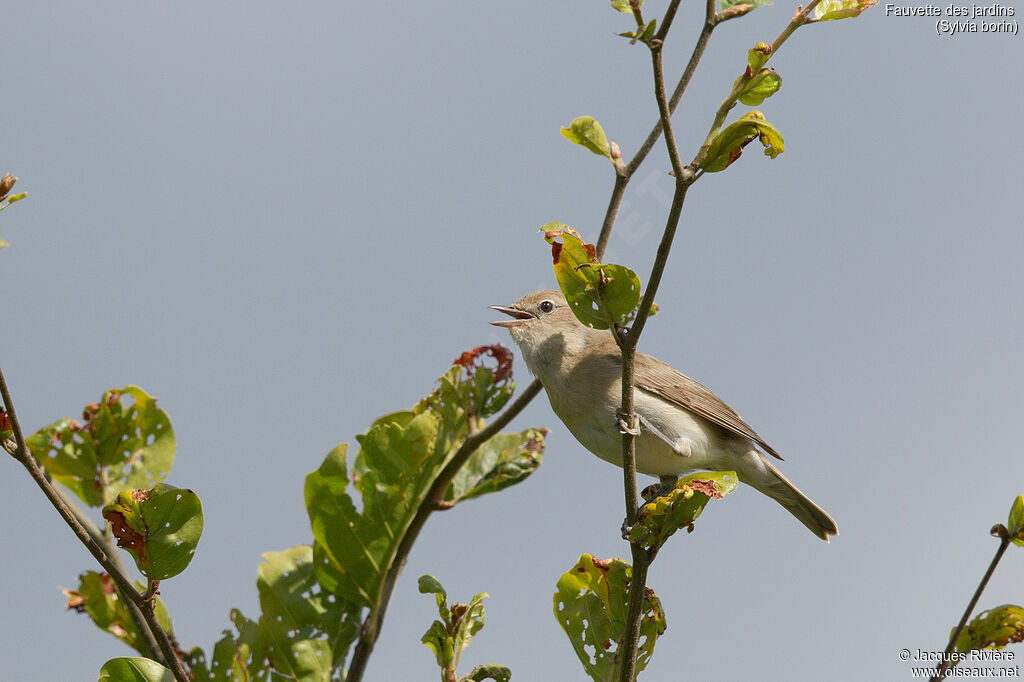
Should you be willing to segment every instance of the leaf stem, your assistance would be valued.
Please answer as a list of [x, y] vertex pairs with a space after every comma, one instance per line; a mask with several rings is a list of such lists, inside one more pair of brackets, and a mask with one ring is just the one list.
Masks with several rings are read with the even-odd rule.
[[987, 584], [1000, 560], [1011, 542], [1010, 537], [1005, 528], [996, 525], [996, 529], [1001, 528], [1001, 542], [988, 568], [966, 608], [957, 626], [952, 633], [940, 664], [937, 669], [935, 674], [928, 682], [939, 682], [945, 678], [945, 673], [951, 666], [950, 655], [954, 649], [957, 641]]
[[5, 378], [0, 369], [0, 393], [14, 432], [16, 449], [13, 455], [27, 470], [47, 498], [79, 539], [114, 581], [119, 591], [138, 607], [156, 640], [159, 650], [163, 655], [162, 665], [170, 669], [178, 682], [188, 682], [188, 677], [172, 648], [166, 633], [156, 618], [151, 603], [147, 603], [103, 547], [88, 531], [65, 502], [63, 497], [51, 483], [29, 450], [19, 423]]
[[535, 379], [507, 408], [484, 428], [468, 436], [439, 475], [435, 478], [427, 494], [399, 543], [394, 559], [388, 568], [382, 581], [379, 601], [368, 613], [362, 624], [359, 641], [355, 647], [346, 678], [346, 682], [361, 682], [369, 659], [380, 631], [388, 605], [407, 557], [418, 535], [430, 514], [438, 509], [453, 478], [477, 449], [495, 435], [518, 415], [540, 391], [541, 383]]

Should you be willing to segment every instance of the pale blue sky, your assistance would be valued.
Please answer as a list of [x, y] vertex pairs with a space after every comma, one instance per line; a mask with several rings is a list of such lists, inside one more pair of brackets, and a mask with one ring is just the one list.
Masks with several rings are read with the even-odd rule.
[[[191, 568], [161, 588], [183, 646], [212, 646], [235, 606], [256, 617], [259, 554], [310, 541], [302, 480], [337, 442], [349, 441], [382, 413], [413, 405], [464, 348], [508, 339], [486, 308], [555, 284], [539, 225], [558, 220], [596, 238], [613, 179], [607, 162], [565, 142], [558, 129], [582, 113], [596, 116], [629, 157], [656, 119], [646, 50], [614, 36], [630, 24], [604, 2], [531, 4], [449, 3], [3, 3], [0, 172], [11, 171], [31, 197], [0, 215], [0, 290], [4, 295], [0, 359], [27, 429], [73, 414], [111, 388], [134, 382], [156, 395], [173, 420], [180, 448], [169, 483], [197, 490], [207, 525]], [[674, 537], [653, 566], [649, 583], [663, 599], [669, 626], [643, 679], [879, 680], [911, 677], [899, 649], [940, 649], [996, 547], [987, 534], [1024, 487], [1019, 428], [1023, 411], [1019, 120], [1024, 94], [1009, 74], [1024, 55], [1014, 35], [936, 36], [934, 19], [886, 17], [877, 7], [858, 19], [802, 28], [773, 60], [784, 87], [760, 108], [785, 136], [787, 152], [771, 162], [752, 147], [729, 172], [704, 177], [689, 194], [676, 244], [642, 347], [714, 389], [787, 458], [782, 470], [839, 521], [840, 536], [826, 546], [769, 500], [746, 488], [706, 511], [693, 534]], [[464, 663], [503, 662], [518, 680], [586, 679], [550, 609], [556, 580], [583, 554], [629, 556], [618, 530], [623, 515], [620, 471], [583, 451], [540, 398], [513, 425], [550, 427], [545, 465], [521, 486], [432, 517], [411, 555], [366, 679], [435, 679], [434, 658], [418, 640], [435, 615], [433, 599], [416, 593], [416, 576], [433, 572], [457, 600], [487, 590], [487, 621]], [[63, 607], [59, 590], [94, 565], [19, 466], [9, 460], [0, 481], [7, 559], [0, 566], [0, 680], [89, 680], [126, 647]], [[754, 43], [777, 36], [796, 6], [779, 2], [717, 29], [675, 122], [685, 157], [691, 156]], [[647, 277], [672, 186], [660, 147], [636, 176], [607, 256]], [[684, 3], [664, 52], [669, 78], [677, 78], [699, 30], [701, 3]], [[980, 604], [1024, 603], [1019, 577], [1024, 554], [1013, 550]], [[660, 16], [665, 3], [649, 0], [647, 14]]]

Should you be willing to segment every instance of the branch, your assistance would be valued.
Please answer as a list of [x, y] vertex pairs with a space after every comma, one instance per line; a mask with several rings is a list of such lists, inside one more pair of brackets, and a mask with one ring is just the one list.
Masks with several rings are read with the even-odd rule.
[[993, 529], [993, 534], [998, 534], [1001, 538], [1000, 544], [988, 568], [966, 608], [958, 625], [952, 633], [948, 644], [943, 654], [942, 661], [935, 674], [928, 682], [938, 682], [946, 678], [945, 672], [952, 667], [950, 657], [958, 639], [996, 567], [1011, 542], [1010, 537], [1005, 527], [998, 525]]
[[[671, 121], [671, 109], [664, 86], [662, 54], [662, 40], [652, 41], [651, 48], [655, 95], [657, 102], [665, 141], [675, 177], [675, 193], [653, 267], [634, 323], [628, 334], [619, 335], [622, 355], [622, 401], [621, 414], [627, 428], [622, 428], [624, 485], [626, 502], [627, 526], [634, 526], [637, 520], [635, 448], [637, 431], [633, 400], [635, 349], [648, 317], [665, 269], [680, 217], [687, 190], [695, 180], [693, 170], [682, 167]], [[654, 555], [635, 542], [630, 544], [633, 562], [625, 633], [619, 649], [623, 664], [620, 675], [621, 682], [633, 682], [648, 567]]]
[[50, 481], [30, 452], [19, 424], [9, 390], [2, 372], [0, 370], [0, 393], [15, 436], [16, 448], [12, 454], [27, 470], [47, 498], [79, 539], [114, 581], [120, 593], [137, 606], [149, 627], [164, 658], [160, 663], [170, 669], [178, 682], [188, 682], [188, 677], [172, 648], [166, 633], [157, 621], [153, 608], [153, 602], [138, 592], [117, 564], [82, 524]]
[[[712, 141], [720, 131], [730, 110], [734, 107], [743, 91], [754, 75], [749, 66], [737, 80], [732, 90], [719, 107], [717, 111], [710, 130], [693, 161], [691, 165], [697, 166], [705, 159]], [[808, 21], [808, 17], [821, 0], [811, 0], [807, 6], [798, 11], [793, 18], [771, 45], [771, 51], [766, 61], [770, 61], [794, 31]], [[718, 15], [720, 21], [740, 16], [737, 12], [730, 16]]]
[[[52, 486], [52, 480], [51, 485], [61, 500], [68, 508], [94, 541], [101, 546], [123, 575], [127, 573], [119, 554], [107, 535], [103, 533], [72, 499], [67, 496], [60, 487]], [[142, 612], [137, 604], [128, 595], [124, 594], [119, 585], [114, 583], [120, 598], [128, 610], [142, 638], [143, 649], [141, 653], [145, 656], [150, 657], [168, 667], [162, 657], [159, 645]], [[48, 474], [46, 479], [51, 480]]]
[[436, 478], [405, 533], [396, 551], [395, 559], [387, 570], [382, 582], [380, 601], [367, 615], [361, 628], [360, 639], [354, 650], [346, 678], [347, 682], [361, 682], [368, 659], [374, 648], [392, 594], [409, 552], [427, 519], [443, 500], [449, 484], [466, 462], [481, 445], [494, 436], [525, 408], [540, 391], [541, 387], [539, 380], [534, 380], [503, 412], [484, 428], [468, 436], [442, 471]]
[[[632, 176], [645, 159], [663, 132], [662, 119], [660, 115], [648, 136], [635, 153], [629, 163], [625, 165], [617, 164], [615, 182], [600, 234], [596, 246], [597, 258], [602, 260], [627, 186]], [[669, 116], [673, 113], [684, 94], [701, 59], [715, 26], [723, 20], [715, 15], [715, 0], [707, 0], [705, 22], [691, 54], [690, 58], [668, 102]], [[663, 42], [671, 25], [680, 1], [674, 0], [668, 8], [654, 39]]]

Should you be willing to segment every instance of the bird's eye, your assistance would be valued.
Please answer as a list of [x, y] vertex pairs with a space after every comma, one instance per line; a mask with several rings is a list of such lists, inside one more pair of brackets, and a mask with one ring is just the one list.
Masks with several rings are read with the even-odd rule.
[[553, 310], [554, 306], [553, 302], [549, 300], [544, 300], [539, 304], [539, 308], [541, 312], [545, 313], [549, 313]]

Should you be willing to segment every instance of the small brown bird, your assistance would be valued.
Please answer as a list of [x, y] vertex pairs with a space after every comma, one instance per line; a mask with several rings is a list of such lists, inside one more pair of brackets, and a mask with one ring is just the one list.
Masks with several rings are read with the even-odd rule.
[[[839, 532], [833, 519], [783, 476], [757, 448], [782, 459], [736, 412], [704, 386], [657, 359], [641, 353], [635, 353], [635, 411], [640, 421], [640, 434], [636, 441], [636, 465], [639, 472], [660, 477], [663, 485], [674, 483], [681, 475], [700, 470], [735, 470], [740, 480], [777, 501], [823, 541]], [[580, 323], [559, 291], [547, 290], [530, 293], [509, 306], [490, 306], [514, 319], [490, 323], [509, 329], [531, 372], [541, 381], [553, 409], [577, 440], [600, 459], [622, 466], [622, 446], [616, 419], [621, 402], [621, 354], [609, 330], [594, 330]]]

